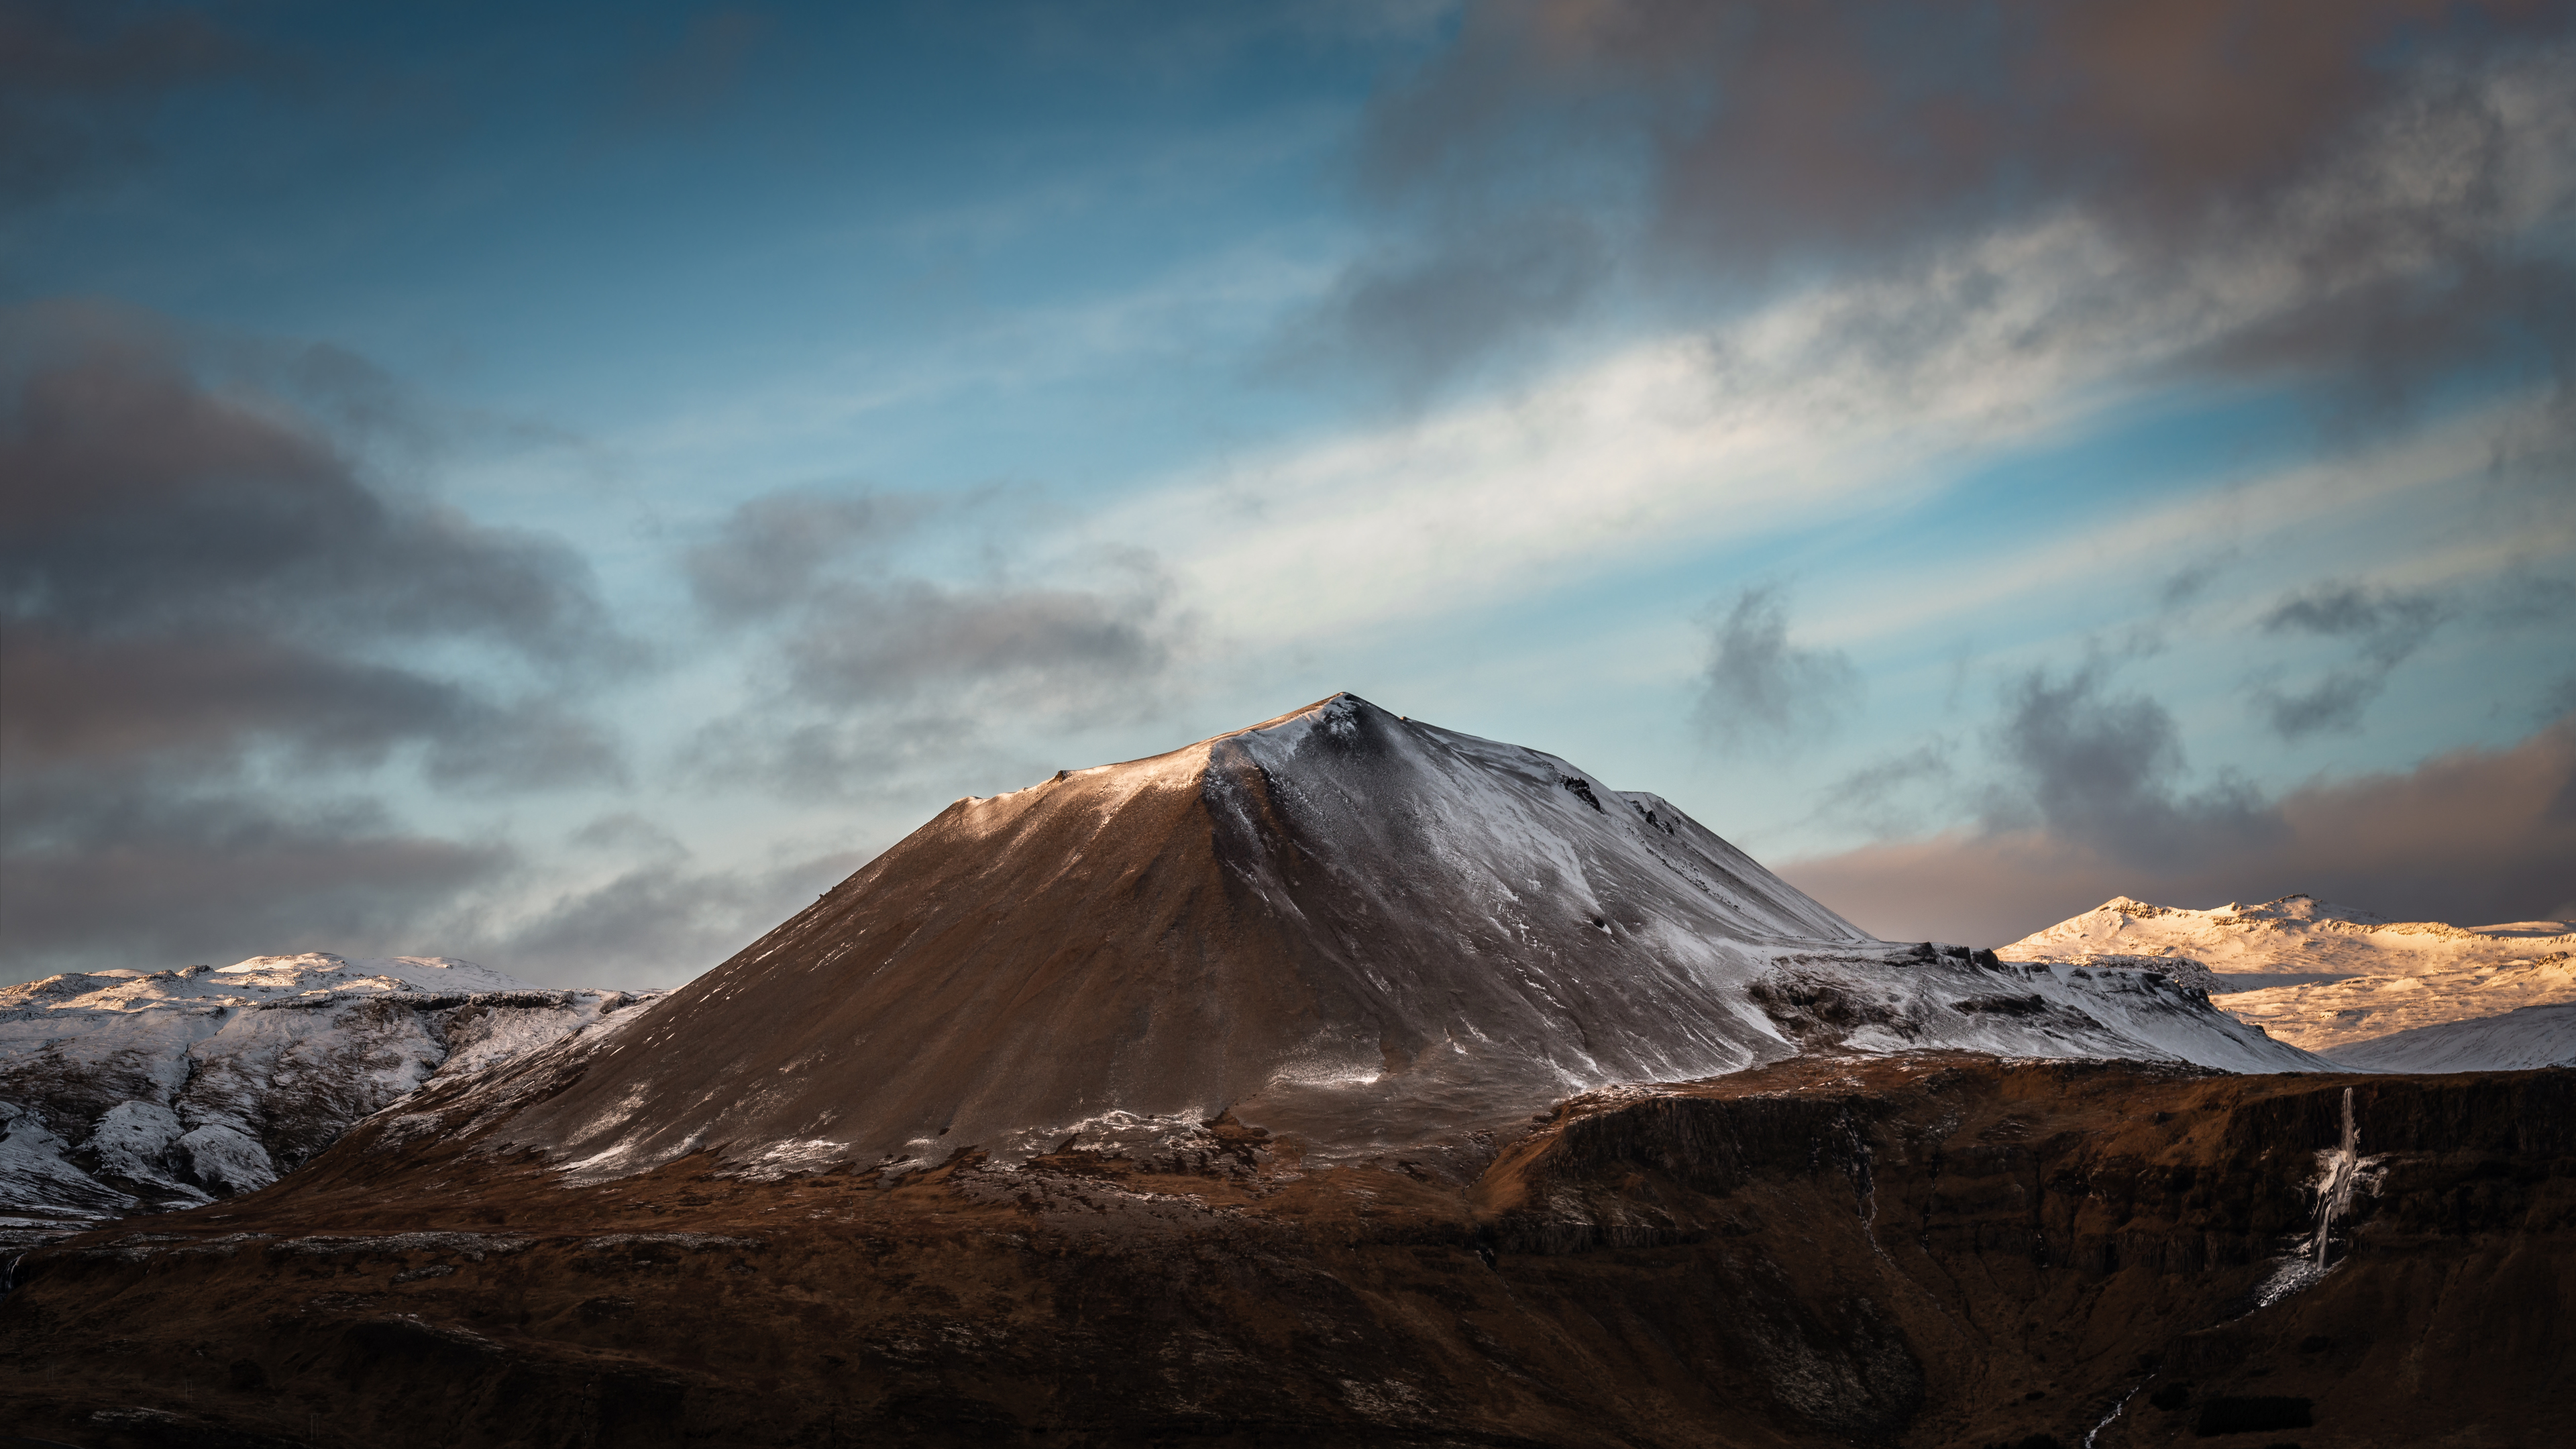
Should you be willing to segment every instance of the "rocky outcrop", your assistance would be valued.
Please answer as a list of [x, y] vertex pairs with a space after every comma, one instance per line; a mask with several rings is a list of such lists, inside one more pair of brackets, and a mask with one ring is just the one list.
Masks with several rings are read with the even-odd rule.
[[29, 1240], [126, 1214], [199, 1204], [267, 1185], [328, 1147], [355, 1123], [432, 1081], [459, 1079], [578, 1033], [638, 999], [624, 993], [543, 989], [465, 962], [430, 957], [354, 962], [326, 953], [252, 959], [232, 967], [63, 975], [0, 990], [0, 1241]]

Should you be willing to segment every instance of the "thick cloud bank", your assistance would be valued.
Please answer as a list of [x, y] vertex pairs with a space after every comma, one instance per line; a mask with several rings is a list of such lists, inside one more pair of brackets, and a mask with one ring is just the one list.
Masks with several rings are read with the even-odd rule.
[[[1858, 0], [1799, 5], [1685, 0], [1509, 0], [1468, 10], [1455, 45], [1376, 104], [1356, 175], [1384, 228], [1329, 294], [1312, 323], [1409, 383], [1601, 311], [1632, 286], [1661, 305], [1844, 268], [1900, 272], [1977, 235], [2068, 218], [2120, 255], [2125, 289], [2167, 310], [2203, 306], [2211, 273], [2259, 271], [2299, 301], [2276, 315], [2244, 315], [2193, 361], [2226, 372], [2327, 372], [2381, 405], [2444, 366], [2543, 356], [2563, 373], [2576, 274], [2536, 233], [2563, 181], [2571, 59], [2566, 7], [2521, 0], [2474, 5], [2428, 0], [2149, 0], [1937, 6]], [[1897, 321], [1872, 330], [1880, 348], [1918, 350], [1941, 336]]]
[[362, 362], [324, 348], [231, 360], [136, 315], [56, 306], [0, 317], [0, 652], [9, 685], [0, 723], [0, 840], [12, 879], [0, 922], [12, 966], [249, 953], [393, 927], [504, 867], [511, 852], [494, 844], [432, 838], [402, 827], [373, 790], [374, 771], [411, 768], [435, 788], [486, 792], [615, 779], [623, 767], [609, 739], [580, 715], [576, 687], [632, 656], [606, 619], [580, 558], [552, 539], [495, 529], [372, 480], [364, 455], [370, 432], [395, 422], [390, 386]]

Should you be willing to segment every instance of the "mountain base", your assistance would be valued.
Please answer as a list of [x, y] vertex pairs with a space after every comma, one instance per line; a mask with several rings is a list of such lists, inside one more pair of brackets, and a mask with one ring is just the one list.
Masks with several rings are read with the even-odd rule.
[[[931, 1171], [742, 1180], [699, 1158], [605, 1185], [567, 1189], [548, 1167], [361, 1131], [282, 1185], [193, 1212], [137, 1221], [27, 1255], [0, 1310], [0, 1421], [27, 1438], [77, 1446], [1240, 1445], [2080, 1445], [2334, 1446], [2551, 1443], [2576, 1417], [2576, 1338], [2558, 1309], [2576, 1298], [2576, 1072], [2427, 1077], [2232, 1076], [2136, 1063], [2007, 1062], [1964, 1054], [1802, 1059], [1703, 1083], [1598, 1093], [1563, 1105], [1462, 1183], [1413, 1162], [1301, 1171], [1293, 1147], [1218, 1121], [1216, 1155], [1157, 1164], [1062, 1152], [1003, 1173], [966, 1151]], [[2351, 1088], [2362, 1188], [2317, 1244], [2313, 1184]]]

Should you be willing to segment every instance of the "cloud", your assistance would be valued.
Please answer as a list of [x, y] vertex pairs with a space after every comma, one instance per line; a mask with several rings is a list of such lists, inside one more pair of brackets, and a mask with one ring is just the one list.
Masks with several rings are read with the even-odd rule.
[[2363, 710], [2381, 693], [2391, 673], [2418, 650], [2449, 613], [2442, 600], [2425, 591], [2371, 591], [2352, 585], [2330, 583], [2313, 588], [2276, 606], [2262, 618], [2261, 628], [2273, 635], [2299, 633], [2353, 641], [2357, 656], [2353, 663], [2331, 671], [2308, 689], [2290, 694], [2267, 684], [2256, 687], [2255, 696], [2269, 724], [2285, 740], [2294, 741], [2318, 732], [2359, 730]]
[[826, 570], [858, 550], [875, 550], [869, 561], [879, 561], [882, 549], [915, 526], [930, 508], [926, 500], [880, 495], [783, 492], [759, 496], [741, 503], [727, 517], [713, 539], [688, 551], [682, 563], [697, 605], [719, 624], [738, 624], [775, 617], [808, 601], [826, 582]]
[[2233, 550], [2222, 556], [2200, 561], [2176, 570], [2166, 577], [2156, 593], [2159, 610], [2169, 613], [2187, 608], [2201, 598], [2234, 558]]
[[1369, 378], [1392, 383], [1402, 401], [1418, 402], [1460, 362], [1569, 322], [1602, 286], [1610, 257], [1597, 228], [1570, 209], [1554, 207], [1479, 225], [1470, 236], [1384, 246], [1346, 268], [1323, 297], [1292, 320], [1271, 350], [1271, 369], [1294, 376], [1325, 377], [1344, 372], [1353, 354], [1366, 359]]
[[[1604, 243], [1594, 290], [1611, 299], [1629, 282], [1673, 305], [1729, 295], [1734, 284], [1893, 268], [2053, 215], [2083, 216], [2124, 254], [2128, 288], [2188, 295], [2211, 265], [2252, 265], [2289, 281], [2299, 305], [2226, 327], [2196, 359], [2204, 368], [2328, 372], [2384, 400], [2461, 357], [2493, 365], [2503, 348], [2562, 371], [2576, 274], [2550, 247], [2524, 244], [2563, 201], [2576, 114], [2565, 100], [2576, 71], [2565, 8], [2534, 0], [2473, 6], [2394, 0], [2279, 5], [2253, 0], [1924, 7], [1887, 0], [1713, 5], [1691, 0], [1510, 0], [1467, 10], [1454, 45], [1376, 100], [1358, 160], [1359, 188], [1388, 234], [1352, 262], [1348, 291], [1394, 251], [1414, 275], [1466, 274], [1496, 228], [1557, 205], [1589, 217]], [[1451, 355], [1558, 324], [1561, 299], [1544, 293], [1523, 319], [1490, 312]]]
[[499, 868], [504, 850], [411, 834], [359, 790], [365, 773], [408, 761], [433, 790], [514, 791], [614, 782], [623, 770], [614, 738], [581, 711], [581, 689], [633, 663], [638, 651], [610, 625], [580, 558], [551, 538], [484, 527], [454, 510], [372, 481], [365, 449], [382, 434], [427, 435], [383, 377], [347, 354], [187, 339], [140, 315], [56, 304], [0, 315], [0, 670], [0, 800], [11, 903], [5, 943], [14, 961], [103, 961], [131, 951], [203, 955], [385, 937]]
[[562, 893], [532, 917], [508, 929], [468, 939], [464, 946], [475, 960], [529, 979], [557, 985], [620, 985], [630, 987], [677, 984], [727, 959], [866, 862], [865, 852], [835, 852], [766, 870], [730, 871], [697, 868], [683, 851], [631, 868], [598, 885]]
[[1713, 605], [1705, 620], [1710, 632], [1709, 654], [1692, 720], [1707, 738], [1723, 747], [1791, 748], [1829, 733], [1860, 695], [1860, 677], [1850, 661], [1839, 652], [1801, 649], [1791, 646], [1779, 588], [1764, 586], [1743, 589], [1721, 614]]
[[9, 0], [0, 6], [0, 200], [24, 206], [67, 193], [140, 164], [150, 153], [144, 135], [152, 115], [166, 98], [193, 88], [259, 74], [270, 62], [199, 8], [99, 0]]
[[2176, 789], [2186, 763], [2178, 726], [2164, 706], [2145, 694], [2110, 692], [2111, 664], [2096, 659], [2059, 678], [2037, 668], [2011, 682], [2003, 692], [2001, 716], [1989, 732], [1988, 743], [2005, 774], [1986, 794], [1984, 814], [1989, 831], [2006, 831], [2036, 823], [2057, 839], [2079, 842], [2111, 859], [2158, 867], [2205, 849], [2214, 840], [2232, 840], [2237, 848], [2254, 848], [2277, 833], [2249, 789], [2226, 781], [2187, 796]]
[[2561, 715], [2576, 714], [2576, 673], [2569, 673], [2555, 681], [2544, 694], [2542, 711], [2545, 716], [2554, 717]]
[[13, 683], [4, 726], [12, 770], [128, 770], [183, 761], [214, 770], [268, 747], [313, 764], [372, 764], [406, 742], [428, 745], [441, 779], [511, 785], [610, 776], [617, 766], [607, 738], [566, 711], [549, 685], [508, 698], [404, 660], [409, 649], [466, 646], [553, 682], [631, 659], [633, 648], [610, 627], [577, 555], [549, 538], [482, 527], [450, 509], [373, 487], [344, 446], [281, 398], [207, 382], [179, 341], [142, 318], [54, 307], [7, 318], [0, 388], [0, 621]]
[[1954, 747], [1948, 740], [1935, 740], [1882, 759], [1847, 774], [1821, 792], [1814, 819], [1852, 823], [1883, 837], [1905, 832], [1918, 817], [1905, 803], [1907, 795], [1917, 795], [1928, 787], [1947, 788], [1955, 778]]
[[2411, 771], [2318, 782], [2265, 801], [2242, 796], [2234, 812], [2165, 812], [2158, 850], [2125, 850], [2112, 819], [2087, 832], [2049, 821], [1881, 844], [1780, 866], [1782, 875], [1878, 935], [1992, 944], [2010, 941], [2122, 894], [2162, 904], [2202, 907], [2304, 892], [2387, 916], [2474, 924], [2540, 918], [2565, 910], [2568, 880], [2576, 879], [2576, 714], [2502, 750], [2464, 749], [2428, 759]]
[[759, 703], [702, 729], [690, 754], [696, 769], [720, 778], [757, 780], [792, 795], [878, 790], [976, 746], [988, 722], [1008, 718], [1061, 732], [1144, 717], [1156, 707], [1192, 628], [1155, 556], [1135, 549], [1093, 549], [1034, 578], [987, 564], [968, 582], [897, 572], [891, 554], [941, 511], [927, 499], [792, 491], [747, 500], [682, 561], [694, 595], [710, 623], [748, 632]]
[[297, 807], [271, 795], [60, 781], [12, 788], [0, 832], [10, 885], [0, 896], [0, 941], [5, 941], [10, 980], [66, 969], [163, 969], [195, 962], [222, 964], [256, 954], [311, 949], [400, 952], [431, 949], [404, 936], [439, 916], [460, 892], [495, 881], [517, 858], [502, 845], [439, 839], [403, 831], [373, 802], [347, 799]]

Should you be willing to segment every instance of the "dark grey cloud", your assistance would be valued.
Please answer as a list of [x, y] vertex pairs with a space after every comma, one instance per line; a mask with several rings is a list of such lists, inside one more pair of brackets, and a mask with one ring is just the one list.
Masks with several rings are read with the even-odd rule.
[[499, 933], [486, 932], [465, 941], [472, 959], [529, 979], [557, 985], [675, 985], [724, 961], [866, 862], [866, 852], [833, 852], [766, 869], [732, 871], [703, 869], [682, 850], [629, 869], [600, 884], [562, 894], [531, 919]]
[[367, 447], [381, 437], [408, 448], [433, 429], [403, 414], [398, 388], [346, 353], [190, 340], [147, 317], [54, 305], [0, 314], [0, 815], [5, 813], [11, 961], [96, 959], [122, 951], [268, 949], [292, 942], [378, 940], [499, 867], [498, 848], [414, 836], [362, 796], [364, 771], [408, 763], [435, 790], [522, 790], [614, 781], [623, 769], [613, 737], [581, 711], [582, 690], [640, 657], [608, 621], [580, 558], [551, 538], [484, 527], [452, 509], [371, 480]]
[[888, 799], [905, 796], [922, 782], [986, 752], [986, 721], [964, 713], [946, 714], [930, 709], [834, 713], [773, 707], [729, 714], [699, 730], [680, 761], [686, 771], [716, 783], [753, 785], [791, 799]]
[[837, 593], [818, 603], [817, 615], [784, 641], [792, 686], [799, 695], [826, 705], [906, 701], [971, 685], [1000, 691], [1005, 697], [1076, 711], [1119, 704], [1128, 689], [1158, 677], [1171, 661], [1171, 646], [1159, 630], [1166, 601], [1159, 580], [1145, 574], [1123, 592], [1030, 586], [952, 587], [917, 579]]
[[2412, 653], [2442, 616], [2442, 607], [2431, 595], [2419, 592], [2374, 591], [2351, 585], [2324, 585], [2284, 601], [2264, 616], [2263, 627], [2274, 633], [2297, 631], [2332, 637], [2356, 637], [2369, 657], [2394, 661]]
[[2566, 716], [2507, 749], [2463, 749], [2426, 760], [2411, 771], [2320, 782], [2269, 800], [2243, 800], [2243, 813], [2262, 828], [2217, 813], [2177, 811], [2163, 848], [2146, 856], [2122, 850], [2117, 838], [2071, 832], [2047, 821], [1875, 845], [1780, 867], [1784, 876], [1877, 934], [1990, 944], [2010, 941], [2119, 895], [2196, 908], [2303, 892], [2394, 918], [2473, 924], [2568, 917], [2570, 880], [2576, 880], [2576, 716]]
[[26, 205], [70, 192], [103, 177], [117, 175], [149, 158], [146, 129], [154, 112], [169, 97], [188, 90], [262, 74], [273, 64], [202, 6], [123, 3], [119, 0], [7, 0], [0, 4], [0, 202]]
[[653, 821], [633, 811], [618, 811], [596, 817], [569, 835], [566, 844], [582, 849], [619, 851], [657, 859], [683, 858], [688, 852], [678, 839]]
[[0, 819], [0, 843], [10, 884], [0, 895], [0, 941], [7, 945], [0, 977], [13, 980], [65, 969], [162, 969], [197, 962], [223, 964], [252, 955], [308, 949], [352, 950], [362, 940], [396, 952], [434, 949], [399, 937], [446, 907], [458, 893], [498, 879], [516, 860], [502, 845], [439, 839], [403, 830], [371, 801], [340, 800], [305, 806], [244, 792], [56, 779], [13, 786]]
[[2232, 553], [2219, 557], [2200, 561], [2176, 570], [2165, 579], [2158, 589], [2157, 602], [2160, 609], [2168, 612], [2186, 608], [2199, 599], [2218, 576], [2234, 560]]
[[1782, 591], [1772, 585], [1742, 589], [1722, 610], [1713, 604], [1703, 621], [1709, 631], [1709, 651], [1692, 720], [1708, 739], [1724, 748], [1786, 749], [1829, 732], [1861, 696], [1860, 674], [1839, 651], [1802, 649], [1790, 644]]
[[1955, 747], [1948, 740], [1934, 740], [1863, 766], [1826, 787], [1819, 795], [1815, 818], [1856, 825], [1882, 838], [1906, 833], [1922, 815], [1922, 803], [1946, 792], [1955, 780]]
[[1987, 793], [1985, 815], [1988, 832], [2040, 826], [2056, 838], [2080, 842], [2114, 860], [2150, 865], [2185, 857], [2219, 838], [2250, 849], [2278, 833], [2257, 795], [2227, 780], [2188, 795], [2178, 788], [2186, 766], [2179, 727], [2165, 708], [2148, 694], [2112, 692], [2110, 663], [2095, 660], [2060, 677], [2039, 668], [2008, 683], [1987, 742], [2004, 774]]
[[873, 792], [976, 745], [982, 722], [1005, 716], [1063, 731], [1140, 718], [1156, 708], [1191, 628], [1155, 558], [1139, 551], [1106, 551], [1080, 561], [1078, 582], [992, 574], [964, 583], [898, 572], [891, 549], [933, 520], [959, 512], [916, 497], [791, 490], [746, 501], [682, 561], [695, 597], [711, 624], [740, 631], [749, 644], [760, 702], [701, 731], [690, 764], [713, 776], [757, 781], [791, 794]]
[[2544, 718], [2555, 718], [2564, 715], [2576, 715], [2576, 673], [2571, 673], [2554, 681], [2543, 693], [2541, 711]]
[[2364, 709], [2383, 691], [2390, 675], [2419, 649], [2452, 612], [2444, 600], [2426, 591], [2370, 590], [2350, 585], [2328, 584], [2283, 601], [2264, 616], [2260, 626], [2270, 634], [2304, 634], [2351, 641], [2356, 657], [2300, 691], [2285, 691], [2271, 684], [2257, 685], [2254, 696], [2269, 725], [2285, 740], [2294, 741], [2319, 732], [2359, 730]]
[[[17, 312], [0, 330], [0, 630], [14, 683], [1, 729], [13, 770], [137, 768], [184, 759], [209, 770], [266, 747], [322, 764], [369, 764], [406, 743], [427, 746], [440, 778], [523, 785], [544, 777], [597, 778], [616, 768], [607, 739], [564, 709], [554, 687], [631, 661], [634, 649], [611, 628], [576, 554], [550, 538], [483, 527], [451, 509], [370, 485], [358, 460], [285, 399], [229, 390], [195, 372], [185, 344], [145, 320], [71, 307]], [[512, 699], [404, 661], [406, 649], [475, 646], [540, 683]]]
[[2576, 579], [2518, 572], [2497, 580], [2478, 603], [2480, 621], [2507, 628], [2552, 625], [2576, 618]]
[[[1736, 283], [1897, 264], [1996, 223], [2079, 210], [2120, 239], [2140, 283], [2185, 277], [2195, 256], [2250, 246], [2303, 277], [2303, 305], [2222, 339], [2198, 363], [2223, 369], [2328, 372], [2384, 402], [2431, 368], [2509, 356], [2563, 370], [2576, 267], [2516, 241], [2538, 155], [2563, 169], [2572, 143], [2548, 112], [2501, 101], [2488, 79], [2521, 65], [2545, 88], [2570, 83], [2570, 14], [2548, 0], [2384, 0], [1923, 4], [1883, 0], [1713, 4], [1695, 0], [1507, 0], [1466, 10], [1454, 45], [1377, 100], [1358, 160], [1358, 181], [1414, 276], [1470, 275], [1495, 226], [1558, 204], [1588, 217], [1608, 243], [1599, 274], [1650, 286], [1668, 301]], [[1549, 292], [1522, 319], [1490, 314], [1450, 340], [1463, 349], [1550, 325], [1559, 299]], [[2390, 165], [2352, 159], [2374, 136], [2412, 154]], [[2408, 167], [2433, 164], [2458, 186], [2424, 188]], [[1355, 291], [1379, 262], [1364, 257], [1344, 288]]]
[[222, 775], [262, 746], [278, 746], [303, 767], [370, 767], [405, 745], [417, 745], [426, 776], [443, 787], [518, 789], [611, 781], [625, 774], [615, 742], [601, 727], [559, 702], [542, 699], [495, 702], [454, 681], [305, 648], [238, 628], [172, 628], [141, 639], [100, 638], [0, 622], [0, 659], [6, 659], [11, 699], [0, 713], [0, 749], [12, 777], [66, 771], [101, 773], [180, 767]]
[[779, 616], [811, 601], [818, 591], [833, 586], [833, 573], [854, 561], [883, 568], [886, 547], [905, 536], [933, 510], [929, 500], [901, 495], [788, 491], [759, 496], [735, 507], [713, 538], [687, 552], [682, 564], [696, 603], [717, 623], [738, 624]]

